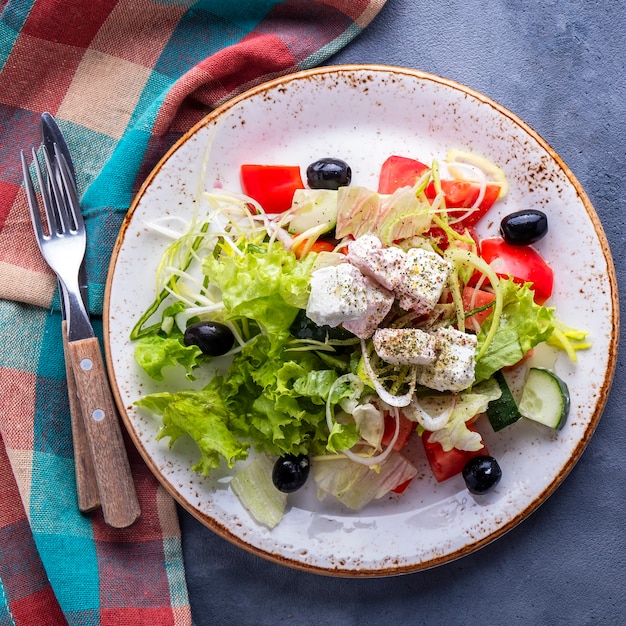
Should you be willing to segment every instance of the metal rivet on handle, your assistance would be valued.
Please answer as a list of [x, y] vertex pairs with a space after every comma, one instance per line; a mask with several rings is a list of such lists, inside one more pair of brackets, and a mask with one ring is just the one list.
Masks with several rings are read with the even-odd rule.
[[100, 421], [105, 418], [105, 414], [104, 410], [100, 409], [95, 409], [92, 414], [92, 418], [96, 421]]
[[80, 361], [80, 366], [83, 371], [88, 371], [92, 369], [93, 363], [91, 359], [85, 358]]

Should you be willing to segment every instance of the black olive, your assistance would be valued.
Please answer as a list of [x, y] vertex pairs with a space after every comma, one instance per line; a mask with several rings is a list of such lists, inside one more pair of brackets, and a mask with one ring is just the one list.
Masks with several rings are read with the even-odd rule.
[[354, 338], [353, 334], [340, 327], [332, 327], [325, 325], [321, 326], [317, 325], [307, 317], [305, 311], [301, 309], [298, 313], [290, 328], [291, 335], [299, 339], [309, 339], [323, 342], [327, 339], [345, 340], [346, 339]]
[[505, 241], [511, 245], [529, 245], [538, 241], [546, 235], [548, 231], [548, 220], [546, 215], [542, 211], [529, 209], [515, 212], [508, 215], [502, 219], [500, 227], [500, 232]]
[[184, 334], [184, 343], [188, 346], [194, 345], [199, 347], [203, 354], [210, 356], [219, 356], [228, 352], [233, 346], [235, 338], [231, 330], [226, 325], [216, 322], [205, 321], [192, 324], [187, 327]]
[[462, 474], [469, 492], [478, 495], [485, 493], [497, 485], [502, 477], [502, 471], [496, 459], [491, 456], [483, 455], [475, 457], [468, 461], [463, 470]]
[[351, 181], [351, 169], [347, 163], [341, 159], [331, 158], [323, 158], [312, 163], [308, 166], [306, 172], [308, 185], [313, 189], [327, 189], [336, 190], [342, 186], [348, 186]]
[[308, 456], [303, 454], [297, 456], [289, 454], [278, 459], [273, 467], [272, 478], [273, 482], [277, 489], [285, 493], [291, 493], [301, 488], [305, 483], [309, 474], [310, 465]]

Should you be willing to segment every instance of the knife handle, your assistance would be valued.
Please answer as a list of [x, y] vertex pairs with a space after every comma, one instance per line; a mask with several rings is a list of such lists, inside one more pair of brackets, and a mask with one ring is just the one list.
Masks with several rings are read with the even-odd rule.
[[67, 323], [64, 319], [62, 323], [63, 347], [64, 351], [71, 420], [78, 502], [79, 510], [85, 513], [90, 512], [100, 507], [100, 498], [85, 426], [76, 389], [76, 385], [70, 359], [68, 348]]
[[125, 528], [134, 523], [141, 514], [122, 434], [118, 416], [108, 380], [98, 340], [93, 337], [76, 341], [68, 341], [68, 348], [94, 466], [103, 513], [106, 523], [115, 528]]

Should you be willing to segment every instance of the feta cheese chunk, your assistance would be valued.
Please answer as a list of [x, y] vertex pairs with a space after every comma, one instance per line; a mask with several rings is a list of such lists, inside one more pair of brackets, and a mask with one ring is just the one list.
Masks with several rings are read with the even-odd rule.
[[413, 310], [421, 314], [428, 314], [438, 301], [452, 268], [450, 263], [435, 252], [414, 247], [406, 252], [395, 246], [383, 246], [379, 238], [372, 234], [366, 234], [349, 243], [347, 251], [347, 260], [365, 275], [373, 279], [384, 288], [394, 293], [399, 300], [400, 306], [405, 310]]
[[347, 253], [348, 261], [360, 269], [363, 274], [372, 278], [387, 290], [393, 291], [402, 283], [406, 265], [406, 254], [398, 247], [383, 247], [381, 242], [375, 235], [367, 234], [349, 243]]
[[368, 307], [366, 283], [365, 278], [357, 268], [347, 263], [342, 263], [335, 266], [327, 266], [314, 271], [311, 276], [310, 284], [311, 288], [306, 310], [306, 315], [316, 324], [320, 326], [326, 325], [335, 327], [345, 321], [358, 320], [366, 313]]
[[418, 248], [410, 248], [406, 254], [406, 263], [402, 281], [395, 290], [399, 298], [401, 307], [405, 310], [413, 310], [423, 314], [428, 313], [434, 308], [440, 297], [452, 267], [450, 263], [434, 252]]
[[375, 351], [382, 360], [395, 365], [414, 365], [429, 364], [433, 362], [436, 356], [435, 349], [436, 342], [435, 337], [419, 329], [399, 329], [387, 328], [374, 331], [373, 340]]
[[389, 312], [394, 302], [394, 297], [392, 293], [381, 287], [371, 279], [365, 277], [367, 307], [362, 317], [356, 320], [344, 321], [343, 326], [344, 328], [358, 337], [364, 339], [369, 338], [374, 332]]
[[473, 383], [475, 376], [475, 355], [477, 340], [475, 335], [465, 333], [452, 328], [441, 328], [432, 334], [435, 341], [435, 360], [430, 364], [420, 366], [417, 379], [419, 384], [440, 391], [450, 391], [457, 392], [465, 389]]

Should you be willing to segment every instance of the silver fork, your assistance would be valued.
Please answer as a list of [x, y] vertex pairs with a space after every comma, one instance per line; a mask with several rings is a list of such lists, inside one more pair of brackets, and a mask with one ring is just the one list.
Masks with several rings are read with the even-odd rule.
[[[23, 151], [21, 153], [22, 165], [31, 217], [38, 244], [43, 257], [64, 286], [67, 297], [65, 304], [67, 312], [70, 341], [73, 333], [77, 338], [93, 337], [94, 333], [81, 297], [78, 275], [86, 250], [86, 233], [81, 211], [74, 210], [78, 205], [78, 199], [67, 202], [59, 186], [67, 177], [67, 165], [58, 154], [53, 155], [59, 167], [60, 179], [50, 174], [53, 170], [50, 156], [45, 145], [42, 149], [46, 174], [45, 178], [39, 163], [35, 149], [31, 149], [36, 176], [42, 199], [47, 229], [44, 228], [35, 191]], [[68, 192], [75, 195], [73, 189]]]
[[[98, 340], [95, 335], [80, 293], [79, 272], [86, 250], [86, 235], [84, 223], [67, 163], [57, 149], [52, 156], [43, 145], [44, 166], [42, 171], [36, 151], [32, 149], [33, 165], [43, 205], [44, 224], [32, 179], [23, 150], [21, 156], [24, 179], [33, 226], [42, 255], [64, 287], [68, 335], [68, 351], [88, 438], [105, 521], [115, 528], [128, 527], [141, 515], [115, 405]], [[54, 177], [55, 166], [60, 175]]]
[[[62, 319], [61, 328], [70, 414], [78, 509], [85, 513], [91, 512], [100, 507], [100, 498], [85, 426], [76, 389], [76, 385], [69, 355], [67, 324], [67, 315], [65, 305], [66, 299], [65, 289], [61, 282], [57, 280], [61, 297], [61, 305]], [[53, 134], [58, 130], [54, 118], [44, 113], [42, 117], [43, 137], [48, 154], [54, 154], [55, 148], [62, 154], [72, 175], [71, 180], [75, 184], [75, 178], [71, 156], [62, 136], [58, 136], [62, 143], [56, 144]], [[79, 280], [81, 287], [81, 295], [86, 309], [88, 300], [86, 271], [84, 261], [79, 271]], [[48, 179], [47, 194], [53, 194], [51, 184]], [[55, 168], [54, 173], [55, 177], [60, 178], [59, 168]]]

